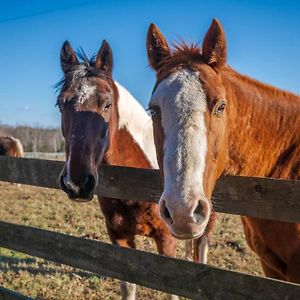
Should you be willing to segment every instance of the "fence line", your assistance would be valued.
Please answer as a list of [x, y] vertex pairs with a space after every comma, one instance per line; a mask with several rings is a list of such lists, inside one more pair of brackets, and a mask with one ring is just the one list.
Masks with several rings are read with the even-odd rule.
[[[165, 257], [136, 250], [123, 248], [101, 242], [79, 238], [36, 228], [0, 222], [0, 246], [89, 271], [101, 275], [136, 283], [144, 286], [194, 299], [235, 299], [239, 300], [254, 299], [300, 299], [300, 285], [244, 274], [172, 258]], [[281, 180], [233, 176], [221, 177], [212, 196], [218, 212], [238, 214], [284, 221], [300, 222], [300, 204], [298, 200], [300, 193], [300, 182], [295, 180]], [[97, 191], [99, 195], [113, 198], [128, 199], [144, 201], [157, 201], [161, 192], [160, 178], [157, 170], [104, 166], [99, 169], [99, 186]], [[63, 162], [34, 159], [28, 159], [0, 157], [0, 180], [52, 188], [58, 188], [58, 176], [63, 166]], [[6, 299], [30, 299], [20, 295], [24, 298], [3, 298]], [[9, 297], [14, 293], [9, 291]]]
[[[253, 177], [225, 176], [218, 181], [212, 197], [215, 205], [215, 210], [218, 212], [240, 215], [245, 215], [253, 217], [298, 223], [300, 223], [300, 181], [296, 180], [285, 180]], [[104, 166], [99, 169], [99, 180], [97, 192], [101, 196], [123, 199], [128, 199], [142, 201], [152, 201], [157, 202], [160, 196], [161, 192], [160, 176], [158, 170], [144, 169], [138, 169], [125, 167], [111, 166]], [[58, 176], [63, 168], [64, 162], [35, 159], [28, 159], [0, 157], [0, 180], [51, 188], [58, 188]]]
[[300, 289], [299, 285], [288, 283], [281, 281], [224, 270], [214, 267], [162, 256], [132, 249], [125, 248], [101, 242], [76, 237], [31, 227], [0, 222], [0, 246], [24, 253], [92, 272], [103, 276], [107, 276], [136, 283], [141, 285], [166, 292], [194, 299], [235, 299], [240, 300], [253, 299], [257, 300], [274, 299], [300, 299]]

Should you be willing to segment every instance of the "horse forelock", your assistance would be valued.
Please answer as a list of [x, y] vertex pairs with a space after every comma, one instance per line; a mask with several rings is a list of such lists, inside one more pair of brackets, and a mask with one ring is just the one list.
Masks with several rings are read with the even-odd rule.
[[191, 43], [190, 45], [183, 41], [172, 44], [171, 54], [163, 57], [159, 64], [158, 70], [157, 71], [158, 77], [166, 77], [166, 73], [175, 68], [181, 67], [185, 67], [191, 69], [193, 69], [196, 64], [203, 62], [202, 49], [196, 44]]
[[[71, 87], [75, 85], [82, 80], [85, 87], [87, 84], [84, 84], [90, 80], [89, 79], [93, 77], [100, 78], [106, 80], [112, 80], [110, 75], [108, 75], [104, 70], [100, 69], [95, 66], [96, 60], [96, 55], [94, 54], [89, 58], [86, 54], [82, 48], [77, 53], [77, 55], [80, 60], [78, 64], [66, 66], [68, 71], [64, 73], [63, 79], [58, 82], [54, 87], [57, 94], [59, 94], [66, 89]], [[59, 104], [57, 101], [57, 105]]]

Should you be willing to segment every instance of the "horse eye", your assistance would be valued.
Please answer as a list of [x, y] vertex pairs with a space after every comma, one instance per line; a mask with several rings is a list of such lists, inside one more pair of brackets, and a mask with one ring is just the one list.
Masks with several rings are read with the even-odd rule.
[[109, 102], [105, 104], [103, 108], [105, 110], [103, 111], [108, 111], [112, 106], [112, 104], [113, 103]]
[[155, 119], [159, 117], [159, 112], [158, 108], [154, 107], [149, 107], [147, 110], [147, 111], [149, 115], [152, 119]]
[[222, 100], [215, 108], [214, 110], [214, 114], [218, 116], [221, 114], [222, 114], [226, 107], [226, 105], [225, 101]]

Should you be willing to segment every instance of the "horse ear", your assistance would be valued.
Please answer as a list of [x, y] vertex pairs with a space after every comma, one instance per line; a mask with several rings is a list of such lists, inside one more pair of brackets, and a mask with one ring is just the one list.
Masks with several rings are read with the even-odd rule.
[[107, 42], [106, 40], [103, 40], [101, 47], [97, 55], [95, 63], [95, 67], [104, 71], [108, 74], [110, 75], [112, 74], [113, 62], [113, 57], [111, 48]]
[[162, 60], [166, 57], [170, 56], [171, 52], [166, 40], [163, 35], [160, 31], [156, 26], [155, 24], [151, 23], [148, 29], [146, 43], [146, 45], [149, 63], [154, 70], [158, 70], [159, 67]]
[[226, 41], [225, 34], [223, 28], [221, 24], [218, 19], [213, 19], [209, 29], [205, 36], [202, 47], [202, 55], [206, 63], [210, 65], [215, 68], [221, 68], [225, 65], [227, 56]]
[[62, 68], [65, 73], [71, 68], [79, 63], [76, 55], [69, 42], [67, 41], [65, 41], [62, 47], [60, 57], [61, 55], [61, 64]]

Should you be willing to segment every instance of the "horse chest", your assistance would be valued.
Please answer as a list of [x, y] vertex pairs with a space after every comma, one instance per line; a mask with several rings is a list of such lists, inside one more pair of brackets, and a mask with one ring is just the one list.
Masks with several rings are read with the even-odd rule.
[[143, 235], [148, 236], [152, 233], [154, 229], [161, 224], [157, 224], [155, 216], [153, 214], [153, 208], [151, 204], [147, 203], [141, 203], [133, 201], [126, 201], [114, 199], [102, 198], [100, 201], [101, 208], [105, 217], [106, 221], [115, 232], [119, 232], [131, 234], [136, 235]]
[[[270, 252], [271, 252], [281, 259], [282, 261], [287, 262], [293, 253], [298, 250], [300, 245], [298, 240], [294, 236], [299, 236], [300, 232], [300, 227], [296, 224], [284, 222], [275, 222], [277, 221], [259, 219], [247, 217], [242, 217], [242, 219], [244, 226], [246, 238], [249, 245], [256, 253], [262, 257], [268, 257]], [[285, 245], [289, 245], [289, 247], [283, 246]]]

